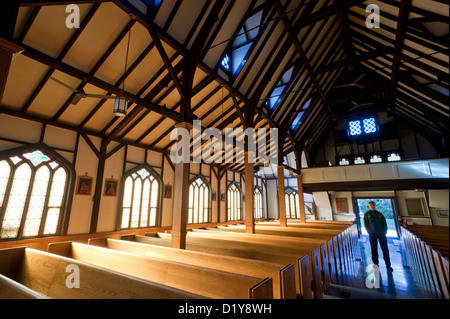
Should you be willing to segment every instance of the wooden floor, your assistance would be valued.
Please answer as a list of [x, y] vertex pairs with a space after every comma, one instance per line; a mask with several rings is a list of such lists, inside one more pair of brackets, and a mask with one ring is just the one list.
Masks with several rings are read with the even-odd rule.
[[355, 248], [351, 257], [346, 263], [336, 283], [332, 285], [333, 291], [328, 298], [363, 299], [442, 299], [440, 293], [435, 289], [430, 278], [425, 278], [423, 274], [417, 272], [413, 265], [411, 258], [407, 253], [401, 241], [397, 238], [388, 238], [388, 243], [393, 273], [388, 273], [382, 257], [381, 249], [379, 247], [380, 281], [380, 288], [367, 289], [366, 281], [370, 273], [366, 272], [367, 266], [372, 265], [370, 243], [367, 235], [362, 235], [359, 240], [358, 244]]

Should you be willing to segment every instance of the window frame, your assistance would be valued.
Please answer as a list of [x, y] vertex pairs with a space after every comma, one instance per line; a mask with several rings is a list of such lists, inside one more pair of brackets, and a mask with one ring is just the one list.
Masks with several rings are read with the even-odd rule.
[[[300, 217], [300, 206], [299, 195], [298, 190], [295, 189], [291, 187], [286, 187], [285, 190], [284, 198], [285, 200], [285, 209], [286, 219], [299, 219]], [[287, 195], [289, 199], [291, 197], [289, 196], [294, 196], [294, 203], [297, 207], [298, 204], [297, 210], [295, 212], [295, 217], [292, 217], [291, 208], [290, 203], [291, 205], [291, 200], [287, 201], [286, 202], [286, 197]], [[289, 216], [287, 215], [288, 211], [287, 209], [286, 209], [289, 204]], [[286, 192], [291, 191], [290, 195]], [[298, 198], [297, 202], [296, 199], [296, 198]]]
[[[243, 215], [243, 197], [242, 190], [240, 186], [237, 182], [233, 182], [228, 185], [226, 193], [226, 220], [229, 221], [243, 221], [244, 216]], [[229, 210], [229, 192], [230, 188], [234, 185], [237, 188], [239, 192], [240, 207], [239, 209], [240, 219], [230, 219]]]
[[[188, 212], [188, 220], [187, 218], [188, 225], [196, 225], [200, 224], [211, 223], [212, 217], [212, 190], [211, 185], [207, 180], [205, 176], [201, 175], [198, 175], [191, 179], [189, 183], [189, 202], [190, 202], [190, 191], [192, 184], [198, 180], [199, 179], [201, 179], [206, 186], [208, 190], [209, 193], [208, 198], [208, 211], [207, 220], [202, 222], [194, 223], [189, 223], [189, 218], [190, 220], [189, 213], [190, 209], [191, 211], [190, 203], [189, 203]], [[194, 215], [192, 219], [193, 221], [195, 220]], [[200, 220], [199, 218], [196, 220]]]
[[[255, 186], [253, 194], [254, 198], [254, 218], [257, 219], [264, 219], [265, 217], [265, 213], [264, 196], [263, 189], [259, 186]], [[261, 206], [260, 210], [261, 214], [261, 217], [257, 217], [256, 204], [256, 199], [255, 197], [257, 193], [258, 190], [261, 196]]]
[[[17, 236], [13, 238], [0, 238], [0, 242], [24, 240], [39, 238], [43, 238], [67, 235], [75, 187], [76, 178], [76, 172], [72, 163], [44, 143], [40, 143], [32, 144], [3, 151], [0, 151], [0, 161], [4, 160], [9, 164], [11, 169], [10, 174], [19, 168], [27, 161], [31, 170], [30, 183], [29, 183]], [[36, 172], [44, 166], [47, 166], [50, 170], [50, 175], [47, 187], [41, 222], [37, 236], [27, 236], [25, 237], [23, 233], [27, 217], [28, 210], [35, 181]], [[61, 203], [57, 226], [55, 233], [46, 235], [44, 234], [45, 228], [45, 222], [48, 212], [48, 202], [51, 194], [51, 185], [54, 175], [60, 168], [64, 168], [66, 175], [66, 182]], [[7, 183], [3, 200], [0, 207], [0, 231], [3, 224], [8, 202], [10, 197], [14, 179], [10, 175]], [[23, 154], [29, 153], [39, 151], [51, 158], [50, 161], [41, 163], [37, 166], [32, 165], [31, 160], [24, 158]], [[22, 162], [15, 164], [9, 159], [16, 156], [22, 158]], [[49, 164], [52, 162], [57, 162], [59, 167], [53, 170]]]
[[[263, 24], [268, 15], [268, 6], [262, 5], [262, 7], [254, 8], [246, 13], [238, 27], [234, 33], [232, 38], [233, 40], [229, 42], [226, 48], [223, 52], [220, 58], [216, 68], [222, 70], [228, 76], [233, 80], [237, 78], [241, 72], [255, 48], [263, 33], [264, 28]], [[259, 26], [259, 30], [257, 35], [252, 39], [249, 38], [248, 35], [251, 31], [246, 28], [247, 21], [261, 11], [261, 23]], [[244, 64], [240, 63], [240, 65], [237, 70], [233, 72], [233, 52], [250, 44], [250, 46], [244, 57], [245, 62]], [[241, 36], [246, 36], [246, 42], [235, 45], [235, 43], [241, 33], [242, 28], [244, 32]], [[222, 63], [227, 56], [229, 59], [230, 69], [225, 68]]]
[[[129, 170], [123, 174], [121, 183], [121, 187], [118, 205], [117, 206], [117, 214], [116, 231], [121, 231], [141, 229], [147, 229], [156, 228], [160, 227], [161, 223], [162, 214], [163, 192], [164, 184], [162, 179], [160, 175], [150, 165], [146, 164], [142, 164]], [[138, 172], [143, 169], [145, 169], [158, 181], [159, 185], [156, 213], [156, 226], [136, 227], [131, 228], [132, 207], [130, 210], [130, 222], [127, 228], [122, 228], [123, 212], [123, 203], [125, 192], [125, 185], [128, 178], [131, 177], [131, 179], [133, 174]], [[140, 214], [138, 224], [140, 226], [141, 216]], [[142, 197], [141, 199], [141, 206], [142, 204]], [[134, 192], [134, 186], [133, 189]]]

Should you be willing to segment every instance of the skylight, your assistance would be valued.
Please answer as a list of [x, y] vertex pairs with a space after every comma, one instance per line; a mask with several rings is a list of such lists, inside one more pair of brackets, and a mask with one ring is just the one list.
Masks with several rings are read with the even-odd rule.
[[219, 64], [219, 67], [231, 76], [236, 77], [240, 72], [246, 63], [249, 56], [255, 40], [258, 37], [263, 16], [263, 12], [262, 10], [248, 18], [231, 45], [225, 52]]

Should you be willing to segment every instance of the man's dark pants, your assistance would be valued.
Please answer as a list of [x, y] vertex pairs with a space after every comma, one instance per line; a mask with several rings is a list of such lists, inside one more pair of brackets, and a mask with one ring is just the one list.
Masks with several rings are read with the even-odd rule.
[[387, 243], [387, 239], [385, 234], [370, 234], [369, 236], [372, 254], [372, 260], [375, 265], [378, 265], [379, 262], [378, 257], [378, 248], [377, 246], [378, 240], [383, 253], [383, 257], [386, 264], [386, 268], [391, 266], [389, 252]]

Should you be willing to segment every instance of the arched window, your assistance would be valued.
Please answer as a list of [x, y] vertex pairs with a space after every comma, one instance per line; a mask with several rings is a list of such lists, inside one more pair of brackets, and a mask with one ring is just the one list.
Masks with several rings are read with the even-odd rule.
[[142, 165], [128, 172], [124, 176], [124, 182], [122, 190], [122, 203], [120, 219], [120, 229], [129, 229], [155, 227], [159, 224], [160, 211], [162, 198], [162, 183], [158, 174], [151, 168], [147, 165]]
[[261, 189], [259, 187], [255, 187], [254, 194], [254, 216], [256, 219], [260, 219], [264, 218], [264, 214], [263, 197]]
[[32, 145], [3, 153], [0, 157], [0, 239], [16, 239], [60, 235], [63, 230], [63, 220], [68, 221], [68, 207], [68, 196], [73, 190], [73, 180], [74, 170], [69, 162], [43, 144]]
[[207, 223], [210, 222], [211, 195], [211, 194], [209, 185], [203, 177], [199, 176], [194, 178], [190, 184], [189, 191], [189, 206], [188, 223], [191, 224]]
[[227, 220], [230, 221], [235, 221], [242, 220], [242, 195], [241, 191], [239, 187], [236, 183], [232, 183], [228, 188], [227, 193]]
[[285, 200], [286, 218], [289, 219], [296, 219], [300, 218], [299, 200], [299, 196], [297, 191], [295, 189], [291, 188], [286, 188], [285, 191]]

